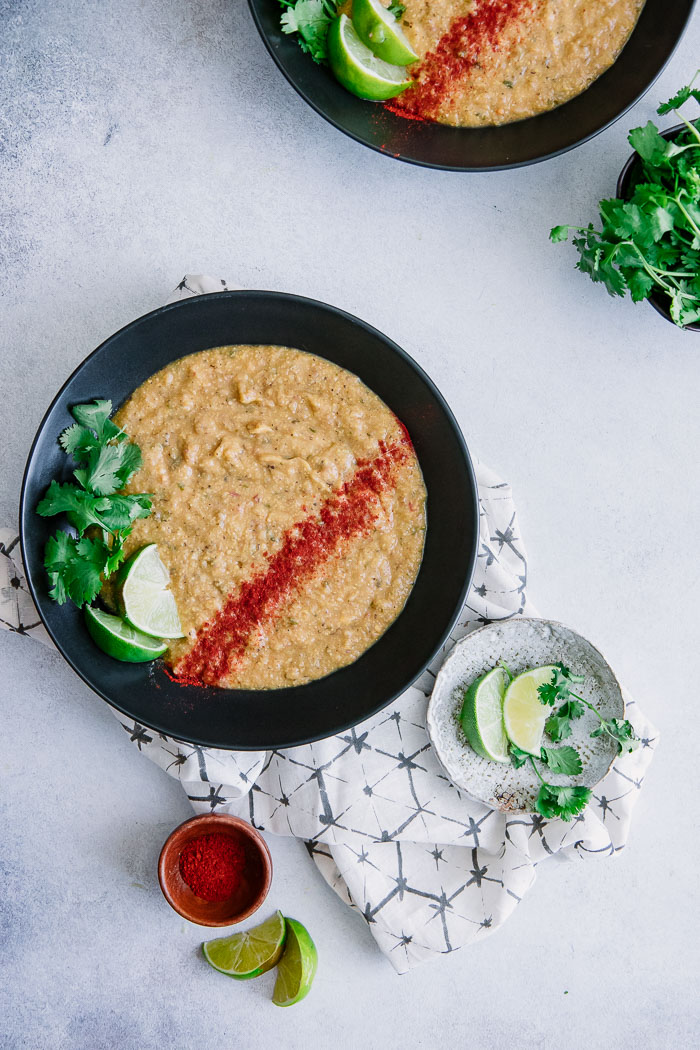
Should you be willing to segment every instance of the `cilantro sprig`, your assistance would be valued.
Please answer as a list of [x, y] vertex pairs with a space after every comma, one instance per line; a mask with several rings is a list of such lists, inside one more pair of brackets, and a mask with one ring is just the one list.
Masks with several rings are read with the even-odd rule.
[[[630, 132], [629, 141], [641, 158], [641, 174], [634, 185], [629, 200], [613, 199], [600, 201], [600, 227], [560, 225], [551, 229], [550, 238], [554, 243], [566, 241], [573, 231], [573, 243], [579, 254], [578, 269], [606, 287], [609, 295], [623, 297], [629, 292], [633, 301], [638, 302], [648, 298], [654, 292], [660, 292], [669, 298], [671, 317], [680, 328], [700, 320], [700, 120], [692, 122], [678, 113], [686, 128], [672, 141], [666, 140], [652, 121]], [[700, 73], [699, 69], [693, 80], [656, 111], [661, 115], [677, 111], [690, 100], [700, 103], [700, 88], [692, 87]]]
[[46, 542], [44, 563], [51, 583], [50, 596], [60, 604], [70, 600], [79, 607], [94, 600], [106, 579], [118, 568], [124, 558], [123, 541], [132, 532], [133, 521], [151, 514], [151, 494], [124, 494], [120, 492], [142, 465], [141, 450], [110, 418], [113, 404], [108, 400], [96, 400], [92, 404], [76, 405], [71, 411], [76, 422], [62, 432], [59, 439], [62, 449], [77, 462], [73, 474], [78, 484], [52, 481], [36, 509], [39, 515], [49, 517], [64, 514], [76, 533], [59, 530]]
[[[535, 803], [536, 811], [548, 819], [559, 818], [567, 822], [584, 809], [591, 797], [591, 790], [583, 786], [565, 785], [555, 785], [545, 781], [537, 766], [534, 756], [511, 744], [510, 749], [511, 760], [515, 768], [520, 768], [529, 761], [540, 782], [540, 787]], [[582, 772], [582, 764], [580, 756], [575, 748], [569, 745], [558, 748], [543, 746], [538, 760], [553, 774], [576, 776]]]
[[594, 705], [573, 691], [571, 685], [585, 681], [585, 676], [575, 675], [562, 663], [557, 663], [553, 671], [551, 681], [538, 687], [538, 693], [542, 704], [552, 706], [563, 701], [558, 709], [550, 717], [545, 724], [545, 731], [553, 741], [557, 742], [572, 736], [571, 722], [583, 716], [586, 708], [592, 711], [599, 720], [599, 725], [589, 735], [594, 738], [603, 735], [608, 735], [615, 741], [620, 754], [631, 752], [639, 746], [639, 741], [630, 722], [625, 719], [612, 718], [608, 720], [603, 717]]
[[[629, 752], [638, 747], [640, 742], [630, 722], [625, 719], [605, 719], [591, 703], [572, 690], [585, 681], [585, 676], [574, 674], [569, 668], [560, 662], [554, 665], [550, 681], [542, 683], [537, 689], [541, 704], [554, 708], [559, 704], [546, 721], [545, 732], [554, 743], [559, 743], [572, 735], [572, 721], [582, 717], [587, 709], [591, 710], [599, 720], [599, 724], [589, 735], [594, 738], [607, 734], [616, 742], [619, 754]], [[535, 805], [537, 812], [548, 819], [559, 818], [567, 822], [584, 810], [593, 793], [586, 786], [552, 784], [541, 774], [537, 761], [552, 774], [576, 777], [584, 770], [579, 752], [571, 745], [556, 747], [543, 744], [538, 757], [510, 743], [509, 748], [511, 762], [516, 769], [530, 763], [540, 783]]]
[[305, 52], [318, 64], [326, 64], [328, 59], [327, 52], [327, 40], [328, 30], [332, 21], [336, 17], [341, 0], [278, 0], [284, 8], [281, 18], [281, 29], [286, 34], [296, 34], [300, 48]]

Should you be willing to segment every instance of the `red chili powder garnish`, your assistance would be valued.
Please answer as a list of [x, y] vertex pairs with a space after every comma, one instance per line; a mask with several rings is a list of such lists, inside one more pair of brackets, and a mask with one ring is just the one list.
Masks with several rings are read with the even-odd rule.
[[293, 595], [340, 547], [343, 542], [367, 532], [377, 518], [379, 495], [393, 485], [395, 468], [412, 453], [410, 439], [404, 429], [404, 436], [390, 447], [381, 441], [379, 454], [371, 460], [360, 460], [352, 477], [323, 503], [317, 515], [308, 517], [285, 531], [280, 549], [268, 558], [267, 566], [242, 583], [237, 593], [230, 596], [221, 610], [199, 630], [195, 645], [175, 669], [175, 680], [185, 684], [216, 684], [225, 676], [236, 659], [241, 657], [255, 631], [275, 614], [284, 600]]
[[523, 16], [532, 9], [533, 0], [479, 0], [477, 6], [467, 15], [455, 20], [430, 53], [411, 72], [416, 82], [415, 86], [386, 104], [388, 109], [401, 116], [413, 119], [434, 120], [440, 107], [459, 80], [464, 79], [477, 64], [485, 49], [497, 50], [500, 36], [506, 26], [514, 20]]
[[208, 902], [221, 902], [230, 898], [240, 884], [242, 873], [246, 863], [246, 855], [244, 845], [229, 835], [221, 833], [211, 833], [196, 838], [187, 843], [180, 854], [179, 868], [182, 878], [196, 896]]

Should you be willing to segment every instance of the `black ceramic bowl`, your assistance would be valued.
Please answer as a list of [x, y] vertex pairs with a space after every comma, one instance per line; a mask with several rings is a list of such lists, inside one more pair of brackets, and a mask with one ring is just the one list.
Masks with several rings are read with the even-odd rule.
[[317, 112], [344, 133], [369, 147], [397, 159], [429, 167], [465, 171], [495, 170], [521, 166], [556, 156], [588, 140], [614, 122], [646, 92], [667, 63], [679, 41], [694, 6], [694, 0], [647, 0], [635, 29], [615, 64], [593, 83], [585, 92], [556, 109], [534, 117], [503, 126], [471, 129], [408, 120], [392, 114], [381, 105], [360, 100], [341, 87], [326, 68], [318, 66], [299, 47], [295, 37], [280, 32], [280, 5], [278, 0], [249, 0], [251, 11], [268, 50], [289, 82]]
[[[628, 159], [621, 172], [618, 180], [616, 193], [618, 198], [626, 200], [630, 197], [634, 186], [642, 174], [642, 163], [638, 153], [634, 151]], [[655, 310], [671, 323], [675, 325], [670, 313], [670, 300], [663, 292], [653, 292], [647, 301], [653, 306]], [[662, 136], [668, 140], [672, 140], [687, 129], [685, 124], [679, 124], [662, 132]], [[700, 322], [684, 326], [682, 330], [696, 332], [700, 332]]]
[[[293, 746], [340, 732], [377, 712], [412, 684], [440, 648], [462, 608], [477, 556], [478, 500], [475, 478], [466, 445], [452, 413], [431, 380], [400, 347], [361, 320], [317, 301], [274, 292], [252, 291], [205, 295], [174, 303], [138, 319], [108, 339], [79, 366], [55, 398], [41, 424], [29, 456], [22, 489], [20, 513], [22, 549], [29, 585], [43, 622], [64, 657], [91, 688], [123, 713], [158, 731], [200, 744], [224, 748], [257, 749]], [[58, 434], [70, 423], [69, 406], [96, 398], [111, 398], [116, 408], [150, 375], [181, 356], [222, 344], [285, 344], [320, 355], [355, 373], [388, 404], [408, 429], [418, 456], [428, 492], [426, 545], [420, 571], [404, 610], [383, 636], [354, 663], [307, 685], [263, 692], [192, 687], [172, 683], [161, 664], [128, 664], [115, 661], [97, 649], [85, 630], [82, 613], [69, 603], [59, 606], [49, 598], [43, 562], [43, 547], [58, 522], [36, 516], [35, 507], [52, 478], [68, 480], [71, 465], [57, 443]]]

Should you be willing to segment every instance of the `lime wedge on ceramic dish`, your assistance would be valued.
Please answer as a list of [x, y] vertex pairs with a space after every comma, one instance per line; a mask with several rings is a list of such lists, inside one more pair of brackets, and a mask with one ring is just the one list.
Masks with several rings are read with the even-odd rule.
[[542, 703], [538, 693], [539, 686], [550, 681], [556, 668], [550, 664], [523, 672], [516, 676], [506, 690], [503, 706], [504, 726], [509, 739], [515, 746], [532, 755], [539, 756], [545, 723], [552, 711], [551, 707]]
[[418, 60], [418, 56], [411, 47], [399, 22], [391, 11], [384, 7], [379, 0], [353, 0], [352, 13], [352, 23], [362, 42], [379, 58], [389, 63], [401, 66], [405, 66]]
[[286, 935], [286, 920], [278, 910], [270, 919], [251, 929], [206, 942], [202, 946], [204, 956], [211, 966], [225, 974], [239, 980], [251, 979], [265, 973], [276, 965], [282, 956]]
[[496, 667], [472, 683], [466, 692], [461, 712], [460, 719], [463, 730], [473, 750], [482, 757], [497, 762], [509, 762], [508, 741], [504, 726], [503, 713], [503, 700], [510, 678], [506, 671], [501, 667]]
[[85, 619], [88, 632], [97, 646], [108, 655], [123, 662], [147, 662], [155, 659], [166, 651], [167, 645], [161, 641], [135, 629], [119, 616], [112, 615], [96, 608], [85, 606]]
[[125, 562], [120, 571], [117, 594], [120, 610], [127, 621], [138, 630], [155, 637], [170, 639], [184, 637], [181, 626], [174, 597], [168, 588], [169, 573], [159, 556], [156, 544], [150, 544], [138, 550]]
[[407, 75], [404, 67], [386, 62], [379, 58], [363, 43], [349, 18], [343, 14], [331, 23], [328, 34], [327, 45], [329, 62], [332, 72], [343, 87], [360, 98], [375, 101], [382, 101], [395, 97], [414, 83]]
[[317, 951], [314, 943], [305, 927], [295, 919], [286, 918], [286, 942], [283, 954], [278, 966], [278, 972], [272, 999], [273, 1003], [281, 1007], [290, 1006], [302, 1000], [309, 993], [317, 968]]

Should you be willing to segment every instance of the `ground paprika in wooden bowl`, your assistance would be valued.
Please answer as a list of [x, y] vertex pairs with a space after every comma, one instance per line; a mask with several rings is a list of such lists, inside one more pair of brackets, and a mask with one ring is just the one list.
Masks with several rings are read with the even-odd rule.
[[206, 926], [228, 926], [241, 921], [257, 910], [266, 898], [272, 878], [272, 864], [269, 849], [259, 832], [244, 820], [230, 815], [205, 814], [187, 820], [173, 831], [163, 846], [158, 863], [158, 876], [162, 892], [171, 907], [189, 921]]

